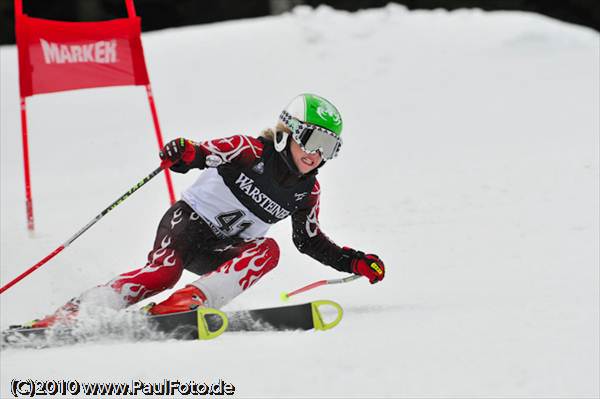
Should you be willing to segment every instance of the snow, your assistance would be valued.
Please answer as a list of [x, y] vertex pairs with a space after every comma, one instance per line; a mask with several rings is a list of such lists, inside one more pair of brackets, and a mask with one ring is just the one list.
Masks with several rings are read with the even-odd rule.
[[[143, 44], [165, 139], [184, 136], [200, 140], [242, 133], [254, 135], [274, 123], [281, 108], [299, 92], [315, 92], [332, 100], [341, 109], [345, 124], [343, 153], [320, 172], [322, 191], [321, 226], [336, 242], [379, 254], [387, 265], [386, 280], [374, 286], [363, 280], [313, 290], [295, 300], [332, 299], [344, 306], [344, 320], [329, 332], [225, 334], [214, 341], [147, 343], [105, 341], [43, 350], [1, 350], [0, 397], [9, 397], [12, 378], [67, 379], [102, 382], [140, 380], [155, 382], [165, 378], [212, 382], [220, 378], [235, 385], [239, 397], [596, 397], [600, 396], [599, 219], [600, 43], [598, 32], [529, 13], [468, 11], [410, 11], [394, 4], [383, 8], [352, 13], [300, 7], [285, 15], [144, 33]], [[144, 89], [132, 87], [98, 89], [39, 96], [28, 99], [32, 180], [37, 233], [31, 238], [26, 231], [23, 186], [16, 47], [0, 47], [1, 121], [1, 279], [2, 286], [52, 251], [158, 165], [157, 148]], [[168, 199], [163, 177], [159, 176], [126, 200], [58, 256], [0, 297], [1, 328], [47, 314], [81, 291], [143, 264]], [[281, 292], [321, 279], [343, 276], [295, 251], [288, 221], [270, 230], [282, 249], [281, 265], [225, 309], [276, 305]], [[180, 193], [198, 174], [174, 175], [175, 190]], [[195, 278], [186, 272], [177, 288]]]

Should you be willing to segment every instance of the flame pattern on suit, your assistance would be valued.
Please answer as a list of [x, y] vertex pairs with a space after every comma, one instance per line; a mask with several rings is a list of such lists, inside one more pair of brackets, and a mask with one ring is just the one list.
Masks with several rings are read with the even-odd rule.
[[305, 226], [308, 237], [312, 238], [318, 235], [320, 228], [319, 221], [318, 217], [320, 208], [320, 186], [317, 181], [311, 192], [311, 199], [313, 199], [314, 203], [306, 219]]
[[183, 210], [179, 208], [173, 213], [173, 216], [170, 223], [171, 223], [171, 230], [178, 224], [183, 220], [182, 213], [183, 215]]
[[[175, 285], [182, 273], [183, 269], [183, 263], [181, 258], [171, 246], [172, 242], [172, 236], [168, 234], [161, 239], [159, 246], [150, 252], [148, 256], [148, 262], [144, 267], [120, 275], [107, 283], [106, 285], [114, 289], [123, 301], [128, 304], [136, 303]], [[169, 222], [172, 231], [183, 219], [183, 211], [177, 208], [172, 214], [171, 220]]]
[[223, 263], [213, 272], [204, 275], [197, 280], [193, 284], [200, 288], [207, 298], [207, 306], [218, 308], [222, 307], [255, 283], [267, 273], [275, 268], [279, 260], [279, 248], [275, 240], [268, 238], [258, 238], [244, 241], [233, 248], [240, 254]]
[[241, 254], [221, 265], [216, 271], [216, 273], [238, 273], [241, 277], [237, 282], [243, 290], [247, 289], [265, 274], [274, 268], [277, 264], [279, 257], [279, 251], [277, 245], [273, 239], [265, 238], [257, 239], [247, 240], [247, 245], [244, 246]]
[[230, 163], [234, 160], [237, 162], [250, 162], [262, 155], [262, 145], [256, 138], [240, 135], [236, 135], [230, 137], [203, 142], [200, 146], [200, 149], [204, 155], [217, 155], [226, 163]]

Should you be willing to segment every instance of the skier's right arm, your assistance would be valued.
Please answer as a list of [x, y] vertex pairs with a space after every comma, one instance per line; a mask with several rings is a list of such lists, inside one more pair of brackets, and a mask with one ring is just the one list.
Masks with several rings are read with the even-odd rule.
[[240, 135], [235, 135], [230, 137], [206, 141], [201, 143], [197, 143], [191, 140], [183, 138], [178, 138], [167, 143], [160, 152], [159, 155], [162, 161], [161, 166], [168, 167], [174, 172], [185, 173], [194, 168], [203, 169], [206, 167], [216, 167], [224, 163], [229, 163], [238, 164], [244, 166], [251, 164], [257, 158], [261, 156], [263, 147], [262, 143], [257, 139], [253, 137]]

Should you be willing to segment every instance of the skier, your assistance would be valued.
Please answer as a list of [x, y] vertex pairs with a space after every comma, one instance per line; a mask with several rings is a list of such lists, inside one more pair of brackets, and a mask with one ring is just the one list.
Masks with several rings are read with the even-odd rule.
[[90, 289], [61, 307], [53, 314], [32, 322], [31, 327], [47, 327], [59, 322], [69, 322], [77, 316], [80, 303], [102, 297], [108, 291], [113, 298], [109, 306], [122, 309], [174, 286], [180, 278], [184, 269], [199, 275], [198, 279], [175, 292], [160, 304], [151, 303], [144, 309], [152, 315], [186, 311], [201, 306], [220, 308], [254, 284], [263, 276], [278, 265], [279, 247], [274, 239], [264, 237], [271, 225], [288, 217], [292, 218], [294, 242], [299, 251], [340, 271], [365, 276], [372, 284], [382, 280], [385, 273], [384, 262], [377, 256], [334, 244], [321, 230], [318, 219], [320, 187], [316, 177], [319, 168], [338, 155], [341, 146], [342, 118], [336, 107], [324, 98], [311, 94], [301, 94], [293, 99], [281, 113], [275, 129], [266, 129], [258, 138], [240, 135], [197, 143], [182, 137], [168, 142], [159, 154], [163, 165], [178, 173], [186, 173], [192, 169], [204, 169], [197, 181], [183, 192], [182, 198], [166, 212], [159, 224], [153, 248], [144, 267], [119, 275], [106, 284]]

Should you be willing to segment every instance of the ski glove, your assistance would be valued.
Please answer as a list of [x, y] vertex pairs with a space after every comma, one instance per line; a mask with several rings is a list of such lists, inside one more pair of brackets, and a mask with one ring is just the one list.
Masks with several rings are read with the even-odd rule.
[[162, 161], [161, 166], [168, 167], [173, 171], [179, 173], [186, 173], [191, 169], [196, 167], [195, 162], [197, 153], [195, 144], [190, 140], [182, 138], [177, 138], [167, 143], [159, 153], [159, 156]]
[[357, 251], [346, 247], [342, 248], [347, 254], [351, 256], [351, 260], [350, 265], [352, 273], [364, 276], [368, 278], [370, 283], [373, 284], [383, 280], [385, 273], [385, 267], [383, 262], [376, 254], [366, 254], [361, 251]]

